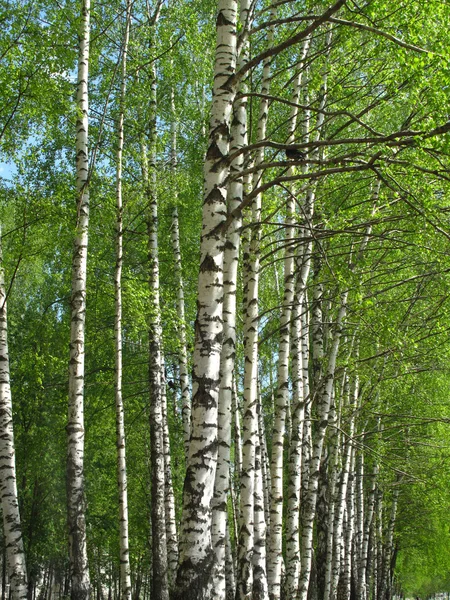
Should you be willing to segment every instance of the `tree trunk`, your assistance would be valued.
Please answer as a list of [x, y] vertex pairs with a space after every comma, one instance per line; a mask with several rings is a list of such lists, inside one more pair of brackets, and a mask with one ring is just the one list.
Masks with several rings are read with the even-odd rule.
[[123, 254], [123, 212], [122, 189], [122, 169], [124, 138], [124, 110], [126, 91], [126, 77], [127, 59], [131, 14], [131, 0], [127, 0], [125, 30], [122, 53], [122, 65], [119, 118], [118, 125], [118, 140], [116, 178], [116, 208], [117, 212], [116, 233], [116, 264], [114, 281], [115, 287], [115, 395], [116, 421], [117, 471], [117, 477], [119, 497], [119, 532], [120, 540], [119, 545], [121, 577], [121, 600], [131, 600], [131, 579], [129, 555], [128, 518], [128, 505], [125, 438], [124, 409], [122, 395], [122, 280]]
[[183, 514], [180, 541], [180, 558], [175, 596], [175, 600], [210, 600], [212, 593], [215, 554], [211, 542], [211, 504], [214, 486], [217, 456], [217, 427], [220, 374], [220, 363], [223, 329], [223, 270], [224, 234], [220, 227], [226, 218], [227, 178], [229, 170], [223, 158], [229, 153], [231, 111], [236, 87], [225, 85], [236, 68], [236, 29], [237, 9], [236, 0], [218, 0], [217, 39], [215, 57], [215, 72], [210, 124], [209, 142], [204, 169], [205, 178], [198, 290], [198, 309], [195, 327], [195, 347], [194, 351], [191, 432], [183, 501]]
[[27, 600], [27, 575], [17, 490], [13, 423], [8, 344], [7, 335], [7, 304], [2, 257], [0, 248], [0, 492], [3, 522], [4, 546], [7, 550], [3, 554], [3, 580], [2, 597], [6, 592], [5, 577], [5, 557], [10, 585], [10, 593], [12, 600]]
[[[175, 584], [176, 572], [178, 561], [178, 542], [176, 522], [175, 499], [173, 487], [171, 459], [167, 404], [166, 383], [163, 369], [161, 374], [162, 392], [162, 404], [163, 438], [164, 463], [165, 475], [165, 518], [168, 570], [168, 579], [169, 589], [172, 590]], [[164, 359], [162, 356], [162, 365], [164, 369]]]
[[85, 352], [86, 279], [89, 211], [88, 113], [88, 79], [90, 28], [90, 0], [83, 0], [78, 63], [76, 144], [77, 231], [75, 239], [72, 267], [71, 318], [69, 376], [69, 399], [67, 433], [68, 446], [66, 479], [69, 540], [69, 550], [71, 569], [71, 600], [88, 600], [90, 595], [90, 582], [88, 564], [86, 537], [84, 474], [84, 374]]
[[[214, 575], [213, 600], [225, 600], [226, 590], [225, 567], [226, 536], [228, 512], [227, 499], [229, 487], [233, 378], [235, 368], [236, 340], [236, 298], [240, 241], [241, 215], [231, 223], [227, 234], [224, 257], [223, 342], [220, 365], [220, 380], [218, 414], [218, 450], [213, 502], [212, 523], [212, 541], [215, 552], [216, 567]], [[245, 96], [235, 101], [231, 130], [231, 153], [247, 145], [247, 100]], [[239, 176], [244, 164], [244, 157], [241, 153], [230, 165], [230, 174], [237, 178], [230, 184], [227, 196], [228, 214], [232, 213], [241, 205], [243, 197], [243, 178]], [[242, 0], [240, 4], [240, 21], [248, 27], [249, 0]], [[248, 48], [246, 44], [240, 54], [239, 67], [246, 63], [248, 55]], [[247, 88], [245, 79], [239, 86], [239, 91], [245, 92]]]
[[179, 347], [178, 356], [180, 389], [181, 393], [181, 402], [183, 434], [186, 461], [189, 449], [190, 429], [191, 411], [187, 353], [186, 330], [184, 286], [183, 278], [178, 209], [178, 194], [176, 178], [177, 166], [177, 127], [174, 92], [173, 87], [171, 93], [172, 129], [171, 158], [171, 163], [172, 173], [174, 177], [174, 203], [172, 211], [171, 237], [172, 247], [174, 255], [174, 262], [177, 285], [177, 301], [176, 301], [178, 320]]
[[[286, 246], [284, 262], [284, 287], [283, 306], [280, 321], [280, 336], [278, 358], [277, 381], [277, 390], [272, 438], [271, 473], [271, 495], [268, 573], [269, 592], [271, 600], [279, 600], [281, 593], [281, 577], [283, 560], [282, 553], [283, 481], [283, 465], [286, 413], [289, 400], [289, 362], [290, 340], [290, 324], [292, 307], [294, 300], [294, 252], [293, 245], [294, 233], [293, 222], [295, 209], [294, 194], [288, 193], [286, 212], [286, 227], [285, 240]], [[309, 39], [303, 44], [292, 101], [295, 105], [299, 103], [304, 69], [304, 62], [310, 43]], [[294, 143], [297, 124], [298, 108], [294, 107], [291, 111], [289, 129], [288, 144]], [[288, 566], [288, 573], [295, 571], [295, 558]], [[288, 588], [292, 590], [290, 574]], [[275, 18], [275, 10], [273, 10], [270, 19]], [[288, 174], [292, 174], [294, 169], [290, 168]], [[301, 351], [298, 357], [301, 363]]]
[[169, 600], [166, 527], [165, 518], [165, 473], [163, 407], [163, 376], [164, 370], [162, 348], [162, 333], [159, 292], [158, 220], [158, 212], [156, 188], [156, 68], [153, 60], [151, 70], [149, 133], [149, 145], [148, 156], [144, 147], [143, 157], [144, 179], [148, 204], [147, 224], [148, 246], [149, 281], [149, 370], [150, 408], [151, 464], [151, 487], [152, 557], [153, 576], [152, 581], [152, 599], [157, 600]]

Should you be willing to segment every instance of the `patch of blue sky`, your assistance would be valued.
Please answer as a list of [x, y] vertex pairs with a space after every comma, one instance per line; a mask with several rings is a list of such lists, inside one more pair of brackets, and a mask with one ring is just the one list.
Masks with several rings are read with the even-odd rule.
[[17, 169], [15, 163], [12, 161], [0, 161], [0, 179], [1, 179], [7, 182], [11, 182], [14, 177], [17, 173]]

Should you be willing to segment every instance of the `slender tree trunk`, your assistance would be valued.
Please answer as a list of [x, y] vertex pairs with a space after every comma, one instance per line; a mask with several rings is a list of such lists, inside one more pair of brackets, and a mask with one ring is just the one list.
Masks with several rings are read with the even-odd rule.
[[292, 316], [293, 320], [291, 348], [292, 357], [292, 374], [293, 400], [291, 414], [292, 423], [291, 428], [288, 468], [286, 527], [286, 596], [295, 598], [297, 592], [300, 567], [300, 540], [299, 535], [300, 495], [302, 467], [302, 455], [304, 420], [304, 405], [303, 368], [301, 347], [302, 335], [301, 305], [296, 298]]
[[[218, 452], [214, 491], [212, 521], [212, 542], [216, 556], [216, 567], [214, 575], [213, 600], [224, 600], [226, 595], [225, 566], [226, 537], [228, 512], [227, 499], [229, 487], [233, 378], [236, 350], [236, 301], [240, 237], [242, 219], [239, 215], [231, 224], [227, 233], [224, 255], [223, 341], [220, 365], [220, 380], [218, 414]], [[245, 96], [235, 101], [231, 130], [231, 153], [247, 145], [247, 100]], [[240, 174], [244, 164], [244, 157], [241, 153], [231, 164], [229, 172], [237, 178], [230, 184], [227, 196], [228, 214], [232, 213], [242, 204], [244, 183]], [[248, 27], [249, 5], [248, 0], [240, 0], [240, 22]], [[248, 47], [246, 44], [240, 54], [239, 67], [244, 65], [248, 56]], [[247, 90], [246, 79], [239, 85], [239, 91], [243, 92]]]
[[124, 113], [125, 107], [127, 58], [131, 17], [131, 0], [127, 0], [125, 31], [123, 46], [119, 118], [118, 125], [118, 140], [116, 178], [116, 208], [117, 212], [116, 233], [116, 264], [114, 281], [115, 287], [115, 395], [116, 421], [117, 471], [117, 477], [119, 497], [119, 519], [121, 586], [121, 600], [131, 600], [131, 579], [129, 555], [128, 518], [128, 505], [125, 438], [124, 409], [122, 395], [122, 279], [123, 253], [123, 212], [122, 189], [122, 170], [124, 139]]
[[261, 393], [260, 389], [258, 389], [258, 423], [259, 441], [261, 448], [261, 471], [263, 488], [264, 504], [264, 510], [265, 522], [267, 529], [270, 522], [270, 497], [271, 481], [270, 468], [267, 445], [265, 427], [264, 414]]
[[383, 558], [382, 575], [379, 596], [380, 600], [384, 600], [390, 589], [391, 585], [391, 564], [394, 551], [394, 532], [400, 488], [401, 477], [397, 477], [396, 486], [394, 489], [392, 499], [391, 510], [386, 535], [386, 540], [384, 548]]
[[329, 353], [328, 364], [324, 378], [325, 382], [323, 388], [319, 393], [317, 412], [318, 426], [313, 439], [313, 448], [310, 466], [310, 475], [308, 485], [308, 490], [305, 500], [305, 506], [302, 537], [302, 562], [299, 586], [299, 594], [300, 600], [306, 600], [307, 598], [310, 577], [312, 556], [312, 545], [313, 525], [316, 509], [319, 471], [323, 445], [328, 424], [332, 390], [335, 372], [337, 355], [339, 348], [343, 324], [347, 310], [347, 301], [348, 291], [341, 295], [341, 304], [336, 321], [334, 333]]
[[[243, 441], [242, 463], [240, 497], [240, 521], [238, 546], [237, 600], [246, 600], [252, 597], [254, 581], [253, 577], [254, 527], [255, 459], [258, 426], [257, 419], [257, 405], [258, 399], [257, 388], [258, 348], [257, 344], [258, 312], [259, 256], [259, 232], [253, 227], [251, 234], [251, 241], [247, 238], [244, 242], [244, 349], [245, 356], [242, 441]], [[252, 223], [257, 224], [260, 220], [260, 205], [261, 197], [258, 202], [252, 205]]]
[[[318, 563], [323, 556], [323, 562], [318, 580], [319, 588], [322, 592], [318, 594], [325, 600], [329, 600], [331, 588], [331, 577], [333, 556], [334, 552], [339, 551], [340, 558], [340, 546], [335, 548], [335, 544], [338, 540], [335, 537], [334, 521], [337, 510], [337, 491], [339, 464], [341, 459], [340, 444], [340, 405], [336, 408], [338, 391], [334, 391], [334, 404], [330, 411], [330, 426], [332, 429], [329, 438], [328, 480], [327, 499], [328, 508], [326, 518], [325, 538], [323, 552], [321, 556], [318, 550]], [[343, 382], [341, 389], [345, 386]]]
[[233, 504], [235, 520], [234, 525], [234, 533], [235, 541], [237, 540], [238, 532], [238, 519], [240, 503], [239, 484], [240, 484], [242, 468], [242, 446], [241, 423], [241, 419], [239, 405], [239, 401], [236, 388], [236, 379], [233, 375], [232, 390], [232, 406], [234, 430], [234, 479], [235, 485], [230, 488], [234, 492], [233, 496], [234, 504]]
[[236, 386], [236, 378], [237, 377], [233, 376], [233, 385], [232, 399], [233, 405], [234, 425], [235, 429], [234, 434], [234, 448], [235, 460], [234, 462], [237, 478], [240, 482], [241, 473], [242, 469], [242, 442], [241, 423], [241, 419], [238, 396]]
[[10, 379], [9, 357], [7, 335], [7, 306], [1, 245], [0, 247], [0, 492], [3, 522], [4, 546], [7, 550], [3, 554], [3, 579], [2, 596], [5, 595], [6, 586], [5, 581], [6, 577], [5, 562], [7, 563], [7, 568], [10, 585], [10, 593], [12, 600], [27, 600], [27, 575], [23, 540], [19, 509], [16, 476], [15, 454]]
[[171, 160], [171, 166], [174, 179], [174, 200], [172, 214], [171, 235], [171, 239], [174, 256], [175, 270], [177, 285], [177, 306], [179, 343], [178, 357], [181, 398], [183, 434], [186, 460], [187, 460], [189, 448], [191, 412], [187, 352], [186, 329], [184, 287], [181, 252], [178, 207], [178, 192], [176, 179], [177, 165], [177, 127], [175, 103], [174, 91], [172, 87], [171, 94], [172, 127]]
[[163, 376], [164, 370], [162, 348], [162, 332], [159, 293], [158, 219], [156, 184], [156, 67], [152, 61], [151, 73], [148, 163], [145, 148], [143, 157], [144, 175], [148, 205], [147, 223], [148, 245], [149, 279], [149, 372], [150, 406], [151, 464], [152, 517], [152, 565], [153, 569], [152, 588], [152, 599], [157, 600], [169, 600], [168, 579], [167, 548], [165, 513], [165, 470], [164, 447], [163, 398]]
[[[1, 595], [2, 600], [6, 600], [6, 593], [7, 579], [6, 581], [7, 573], [7, 562], [6, 539], [3, 533], [2, 546], [2, 597]], [[3, 377], [1, 379], [3, 382]], [[28, 592], [29, 595], [29, 589]]]
[[364, 476], [365, 472], [364, 463], [364, 455], [361, 449], [356, 458], [356, 493], [355, 497], [356, 501], [356, 527], [355, 538], [356, 570], [357, 574], [356, 585], [356, 591], [361, 600], [365, 600], [366, 596], [365, 577], [365, 565], [363, 564], [362, 553], [364, 529], [365, 502], [364, 493]]
[[368, 559], [370, 535], [370, 531], [373, 519], [375, 507], [375, 498], [378, 469], [378, 465], [375, 463], [371, 477], [371, 486], [367, 498], [365, 510], [359, 561], [358, 578], [358, 585], [357, 590], [359, 589], [360, 597], [363, 599], [369, 596], [369, 582], [368, 577], [369, 573], [368, 566]]
[[86, 536], [84, 476], [84, 378], [85, 344], [86, 282], [89, 211], [89, 203], [88, 120], [88, 81], [90, 26], [90, 0], [83, 0], [79, 47], [78, 70], [76, 139], [76, 174], [77, 208], [78, 214], [72, 266], [71, 318], [69, 375], [69, 397], [67, 435], [68, 448], [66, 477], [69, 542], [69, 550], [71, 569], [71, 600], [88, 600], [90, 593], [90, 584], [87, 553]]
[[351, 596], [351, 592], [353, 565], [353, 552], [352, 552], [354, 537], [354, 512], [355, 480], [354, 473], [355, 453], [354, 444], [351, 445], [350, 468], [348, 482], [345, 515], [344, 538], [343, 542], [344, 546], [344, 555], [342, 563], [337, 566], [337, 569], [342, 570], [338, 576], [339, 600], [349, 600]]
[[[351, 411], [347, 442], [343, 451], [343, 462], [338, 489], [334, 525], [334, 545], [333, 555], [330, 567], [330, 576], [331, 576], [329, 597], [334, 600], [336, 594], [341, 572], [341, 557], [344, 556], [346, 561], [348, 557], [346, 553], [350, 551], [345, 544], [344, 528], [344, 518], [353, 451], [353, 441], [355, 418], [355, 411], [358, 392], [357, 382], [355, 381], [354, 388], [351, 395], [350, 406]], [[344, 399], [349, 398], [348, 382], [347, 377], [344, 386]], [[348, 522], [349, 517], [347, 515], [347, 525], [351, 530], [352, 524]]]
[[[280, 321], [280, 337], [278, 357], [277, 382], [277, 390], [272, 438], [271, 473], [271, 494], [269, 550], [268, 565], [268, 579], [270, 596], [271, 600], [279, 600], [281, 593], [281, 577], [283, 560], [282, 553], [283, 474], [284, 439], [287, 407], [289, 400], [289, 361], [290, 339], [290, 324], [292, 308], [294, 297], [294, 254], [293, 245], [294, 231], [293, 222], [295, 209], [294, 194], [288, 193], [286, 210], [286, 227], [285, 240], [286, 246], [284, 262], [284, 289], [283, 306]], [[292, 101], [295, 105], [299, 103], [304, 69], [304, 62], [309, 46], [309, 39], [303, 44]], [[297, 125], [298, 107], [293, 107], [290, 117], [288, 144], [294, 143]], [[289, 564], [288, 571], [293, 571], [295, 560]], [[271, 18], [275, 18], [275, 11], [272, 11]], [[288, 173], [292, 174], [292, 167]]]
[[231, 110], [236, 90], [225, 84], [236, 67], [236, 32], [237, 6], [235, 0], [219, 0], [218, 7], [215, 71], [208, 150], [206, 154], [204, 172], [205, 176], [200, 265], [198, 288], [198, 310], [195, 328], [195, 343], [193, 369], [191, 436], [184, 489], [182, 526], [180, 540], [180, 557], [175, 598], [179, 600], [210, 600], [212, 592], [215, 555], [211, 542], [211, 505], [214, 488], [217, 454], [217, 428], [221, 353], [223, 329], [223, 272], [224, 234], [220, 228], [226, 217], [226, 181], [229, 169], [223, 159], [229, 152]]
[[168, 579], [169, 589], [172, 590], [175, 584], [176, 572], [178, 561], [178, 542], [176, 522], [175, 501], [172, 478], [172, 474], [170, 444], [170, 438], [168, 420], [166, 385], [164, 370], [164, 357], [162, 357], [162, 365], [163, 369], [161, 374], [162, 390], [162, 409], [163, 431], [164, 468], [165, 472], [165, 519], [168, 567]]
[[[162, 344], [162, 332], [160, 302], [158, 230], [158, 205], [156, 185], [156, 176], [157, 168], [156, 161], [157, 125], [156, 68], [155, 61], [151, 61], [150, 72], [150, 80], [148, 137], [149, 145], [148, 150], [142, 142], [142, 165], [147, 205], [147, 225], [149, 284], [149, 311], [148, 320], [149, 342], [149, 372], [150, 410], [151, 474], [152, 594], [153, 600], [169, 600], [167, 543], [166, 530], [166, 509], [165, 502], [166, 488], [164, 444], [164, 410], [163, 405], [165, 397], [164, 362]], [[159, 3], [154, 14], [148, 16], [150, 25], [150, 47], [154, 47], [155, 29], [159, 14]]]
[[[244, 344], [245, 359], [244, 368], [244, 409], [243, 432], [243, 467], [241, 477], [241, 516], [238, 555], [237, 599], [245, 600], [255, 593], [255, 598], [268, 598], [265, 552], [265, 527], [262, 522], [265, 514], [258, 511], [256, 522], [259, 548], [255, 548], [255, 480], [257, 416], [258, 390], [258, 344], [260, 255], [260, 225], [262, 196], [259, 192], [254, 198], [251, 207], [251, 221], [252, 225], [249, 242], [244, 251], [244, 295], [245, 299]], [[263, 141], [266, 137], [266, 131], [269, 105], [267, 97], [270, 90], [271, 66], [271, 59], [265, 59], [263, 67], [261, 89], [262, 97], [259, 109], [256, 142]], [[264, 162], [264, 148], [262, 147], [256, 152], [255, 163], [256, 168]], [[263, 172], [256, 171], [253, 177], [252, 187], [257, 188], [260, 184]]]
[[254, 502], [254, 550], [252, 559], [254, 574], [254, 580], [252, 600], [264, 600], [268, 599], [268, 592], [267, 579], [265, 575], [266, 563], [266, 502], [264, 492], [264, 472], [263, 461], [265, 457], [262, 426], [262, 407], [258, 396], [257, 415], [257, 432], [255, 448], [255, 469]]
[[234, 561], [232, 551], [230, 536], [229, 527], [227, 527], [226, 539], [225, 556], [225, 565], [226, 593], [226, 600], [234, 600], [235, 596], [235, 576]]

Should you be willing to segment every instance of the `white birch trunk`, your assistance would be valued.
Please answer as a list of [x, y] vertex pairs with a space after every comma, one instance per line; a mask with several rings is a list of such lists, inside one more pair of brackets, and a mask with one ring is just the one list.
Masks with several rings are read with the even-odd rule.
[[122, 62], [121, 85], [119, 104], [118, 139], [116, 177], [116, 265], [114, 278], [115, 294], [115, 397], [116, 419], [117, 475], [119, 498], [119, 530], [120, 574], [121, 596], [122, 600], [131, 600], [131, 579], [129, 553], [128, 515], [127, 475], [126, 466], [126, 447], [124, 417], [124, 408], [122, 396], [122, 280], [123, 254], [123, 212], [122, 189], [122, 171], [124, 140], [124, 114], [125, 106], [127, 67], [127, 58], [131, 16], [131, 0], [127, 0], [125, 30], [122, 52]]
[[163, 369], [161, 374], [162, 392], [162, 410], [163, 432], [164, 467], [165, 473], [165, 515], [168, 579], [169, 589], [172, 590], [175, 584], [176, 572], [178, 562], [178, 542], [174, 492], [173, 488], [170, 443], [170, 438], [168, 422], [167, 403], [166, 384], [164, 372], [164, 359], [162, 356], [162, 365]]
[[7, 336], [7, 306], [1, 245], [0, 247], [0, 492], [3, 523], [4, 544], [6, 551], [3, 557], [6, 562], [10, 588], [11, 600], [25, 600], [27, 596], [27, 572], [19, 509], [16, 476], [15, 455], [10, 378], [9, 356]]
[[364, 479], [364, 455], [361, 449], [356, 459], [356, 493], [355, 497], [356, 501], [356, 527], [355, 538], [356, 572], [357, 572], [356, 587], [357, 593], [361, 600], [365, 600], [366, 596], [365, 577], [365, 565], [363, 565], [362, 556], [362, 552], [364, 528]]
[[261, 424], [262, 416], [261, 412], [262, 408], [258, 398], [258, 407], [257, 432], [255, 450], [255, 475], [254, 508], [254, 550], [252, 559], [254, 578], [252, 600], [268, 600], [268, 590], [266, 573], [266, 510], [265, 512], [266, 501], [264, 491], [264, 480], [263, 465], [264, 455], [263, 434]]
[[386, 539], [383, 556], [383, 560], [382, 575], [379, 596], [380, 600], [382, 600], [386, 597], [391, 585], [391, 562], [394, 549], [394, 533], [400, 487], [401, 477], [397, 477], [396, 486], [393, 492], [391, 508], [388, 526], [386, 534]]
[[[251, 233], [251, 241], [246, 240], [244, 247], [244, 268], [245, 272], [244, 295], [244, 351], [245, 355], [243, 409], [242, 439], [243, 443], [240, 500], [240, 526], [238, 546], [237, 600], [246, 600], [252, 597], [253, 591], [254, 515], [255, 467], [258, 423], [257, 418], [257, 405], [258, 399], [257, 388], [258, 366], [258, 298], [259, 276], [259, 232], [254, 229]], [[254, 203], [252, 207], [252, 223], [259, 223], [260, 217], [260, 197], [258, 202]]]
[[296, 598], [300, 568], [300, 532], [299, 528], [301, 476], [302, 470], [302, 456], [304, 416], [303, 366], [301, 349], [302, 337], [302, 321], [301, 317], [302, 307], [296, 298], [294, 310], [292, 314], [293, 319], [291, 352], [293, 357], [292, 368], [293, 404], [291, 415], [292, 424], [291, 428], [288, 473], [286, 528], [286, 596]]
[[212, 597], [213, 576], [215, 556], [211, 541], [212, 502], [217, 458], [217, 430], [221, 351], [223, 328], [223, 269], [224, 233], [220, 228], [226, 217], [226, 180], [229, 170], [223, 159], [229, 152], [231, 111], [236, 89], [224, 85], [236, 69], [236, 29], [237, 9], [236, 0], [218, 0], [217, 39], [215, 58], [215, 74], [211, 112], [209, 142], [204, 169], [205, 175], [200, 267], [198, 286], [198, 310], [195, 328], [195, 342], [193, 375], [191, 434], [184, 490], [182, 527], [180, 539], [180, 559], [175, 597], [179, 600], [208, 600]]
[[[258, 598], [267, 598], [268, 591], [265, 559], [259, 551], [253, 560], [255, 545], [255, 505], [254, 501], [255, 487], [255, 468], [258, 424], [257, 419], [258, 387], [258, 325], [259, 319], [260, 233], [261, 206], [262, 198], [261, 194], [257, 194], [253, 200], [251, 211], [251, 221], [252, 225], [249, 244], [244, 250], [244, 262], [245, 278], [244, 289], [245, 307], [244, 330], [244, 351], [245, 355], [244, 374], [243, 459], [241, 481], [241, 516], [238, 553], [237, 599], [246, 600], [253, 594]], [[263, 98], [260, 103], [256, 141], [265, 140], [268, 112], [268, 98]], [[264, 62], [261, 87], [261, 94], [268, 95], [270, 88], [270, 69], [271, 63], [270, 59]], [[260, 535], [266, 535], [262, 522], [263, 515], [257, 511], [258, 545], [265, 548], [265, 542]], [[255, 165], [256, 169], [264, 160], [264, 147], [256, 152]], [[262, 173], [255, 170], [252, 187], [258, 188]]]
[[[340, 561], [341, 553], [340, 539], [335, 537], [336, 532], [334, 526], [337, 509], [337, 490], [339, 463], [341, 458], [340, 445], [340, 405], [337, 410], [335, 405], [330, 411], [330, 425], [333, 429], [330, 435], [329, 450], [329, 464], [328, 505], [325, 550], [325, 560], [322, 568], [323, 576], [323, 600], [330, 600], [332, 567], [333, 555], [339, 555]], [[335, 391], [334, 396], [337, 396]], [[338, 414], [335, 413], [338, 409]]]
[[149, 341], [149, 375], [150, 409], [151, 467], [151, 513], [152, 535], [152, 599], [157, 600], [169, 600], [168, 577], [168, 565], [165, 508], [166, 478], [165, 473], [164, 438], [164, 411], [163, 407], [164, 397], [164, 373], [161, 317], [159, 291], [158, 213], [156, 186], [156, 70], [155, 63], [152, 61], [151, 72], [149, 107], [149, 149], [143, 148], [143, 173], [148, 205], [147, 220], [149, 287], [149, 315], [148, 319]]
[[[235, 368], [236, 340], [236, 300], [240, 241], [240, 229], [243, 221], [239, 214], [231, 223], [227, 233], [224, 255], [223, 341], [220, 364], [220, 380], [218, 414], [218, 452], [214, 491], [212, 521], [212, 542], [216, 557], [216, 564], [212, 600], [224, 600], [226, 595], [226, 555], [226, 536], [228, 511], [227, 500], [229, 488], [232, 411], [233, 375]], [[231, 130], [231, 153], [247, 146], [247, 100], [245, 96], [235, 101]], [[244, 163], [244, 155], [240, 154], [231, 164], [230, 172], [235, 178], [229, 186], [227, 197], [228, 214], [232, 214], [242, 204], [244, 183], [241, 173]], [[240, 4], [240, 22], [249, 28], [249, 0], [242, 0]], [[238, 64], [239, 68], [244, 65], [248, 57], [248, 46], [244, 45]], [[239, 92], [245, 92], [247, 88], [245, 79], [239, 86]]]
[[359, 561], [358, 586], [361, 591], [361, 597], [364, 598], [369, 596], [369, 582], [368, 577], [369, 573], [368, 566], [368, 559], [370, 532], [374, 515], [375, 505], [375, 496], [378, 471], [378, 465], [375, 463], [371, 477], [371, 485], [367, 499], [365, 510], [361, 548], [361, 553]]
[[264, 499], [264, 512], [266, 529], [268, 529], [270, 522], [270, 501], [271, 479], [267, 445], [263, 410], [262, 404], [261, 392], [259, 388], [258, 393], [258, 415], [259, 441], [261, 448], [261, 469], [263, 489]]
[[[336, 514], [334, 524], [334, 552], [330, 567], [331, 573], [331, 577], [329, 597], [333, 600], [336, 596], [339, 579], [341, 572], [341, 557], [346, 555], [343, 525], [346, 506], [347, 492], [353, 453], [353, 441], [355, 418], [356, 401], [358, 393], [358, 387], [356, 382], [355, 382], [350, 405], [351, 413], [349, 426], [347, 436], [347, 442], [344, 448], [344, 453], [342, 469], [339, 484], [336, 505]], [[348, 391], [344, 391], [344, 399], [349, 396]], [[348, 381], [346, 381], [344, 388], [348, 388]]]
[[89, 212], [89, 198], [88, 125], [88, 84], [90, 25], [90, 0], [83, 0], [82, 6], [77, 80], [76, 165], [77, 216], [77, 230], [74, 242], [74, 249], [72, 265], [70, 348], [69, 371], [69, 393], [67, 435], [67, 459], [66, 476], [70, 565], [71, 573], [71, 600], [88, 600], [90, 593], [90, 582], [87, 556], [84, 481], [84, 379], [85, 345], [86, 283]]
[[171, 94], [171, 100], [172, 122], [171, 166], [175, 184], [174, 191], [174, 204], [172, 212], [171, 235], [171, 240], [174, 257], [174, 263], [177, 286], [177, 300], [176, 304], [178, 320], [179, 348], [178, 354], [179, 374], [181, 397], [182, 417], [183, 433], [186, 461], [189, 449], [190, 430], [191, 410], [187, 352], [184, 286], [182, 266], [178, 209], [178, 192], [176, 184], [177, 158], [177, 126], [175, 106], [174, 91], [172, 87]]
[[[309, 483], [309, 467], [312, 454], [311, 412], [311, 404], [309, 378], [309, 350], [310, 346], [309, 339], [309, 312], [305, 309], [300, 314], [302, 335], [301, 340], [301, 353], [303, 374], [302, 378], [303, 392], [305, 400], [304, 417], [301, 452], [302, 452], [301, 461], [301, 505], [303, 505], [306, 497]], [[306, 291], [305, 293], [305, 308], [308, 303]]]
[[[277, 386], [276, 402], [274, 408], [275, 413], [272, 437], [271, 474], [271, 509], [268, 567], [268, 579], [270, 596], [271, 600], [279, 600], [281, 593], [281, 577], [283, 560], [282, 553], [283, 480], [283, 444], [286, 426], [286, 413], [289, 400], [289, 362], [290, 340], [290, 324], [292, 308], [294, 297], [294, 254], [292, 244], [294, 236], [293, 220], [295, 208], [294, 203], [294, 194], [288, 194], [286, 210], [286, 223], [285, 242], [286, 246], [284, 264], [284, 292], [282, 312], [280, 320], [280, 338], [278, 355]], [[292, 100], [295, 104], [299, 104], [305, 58], [309, 47], [309, 38], [303, 45]], [[293, 106], [290, 116], [288, 144], [294, 143], [297, 124], [298, 108]], [[274, 10], [269, 18], [274, 19], [276, 15]], [[289, 175], [292, 175], [293, 169], [289, 168]]]
[[355, 502], [355, 478], [354, 474], [355, 468], [355, 451], [353, 443], [351, 449], [350, 468], [346, 509], [346, 527], [344, 537], [344, 546], [345, 544], [343, 571], [342, 576], [343, 600], [349, 600], [351, 595], [351, 586], [353, 567], [353, 554], [352, 550], [353, 546], [355, 529], [355, 514], [354, 510]]
[[226, 600], [234, 600], [235, 596], [235, 591], [236, 587], [235, 582], [235, 576], [234, 561], [232, 551], [229, 528], [227, 525], [226, 541], [225, 550], [225, 569], [226, 591]]
[[341, 295], [341, 304], [336, 321], [334, 333], [329, 353], [328, 365], [324, 377], [325, 382], [319, 394], [317, 412], [318, 426], [313, 441], [313, 448], [311, 460], [308, 491], [305, 500], [302, 540], [302, 547], [301, 574], [299, 584], [299, 600], [307, 600], [307, 596], [310, 577], [312, 554], [313, 525], [316, 507], [319, 471], [323, 445], [328, 424], [331, 397], [341, 333], [347, 310], [347, 301], [348, 291]]
[[239, 486], [241, 478], [242, 466], [242, 446], [241, 423], [241, 418], [239, 406], [239, 402], [237, 394], [235, 376], [233, 376], [232, 406], [234, 430], [234, 484], [230, 488], [233, 494], [234, 536], [236, 541], [237, 539], [239, 529], [238, 524], [238, 516], [240, 512], [240, 501]]
[[122, 163], [124, 140], [124, 133], [123, 128], [126, 87], [128, 43], [130, 32], [131, 8], [131, 1], [127, 0], [125, 31], [122, 52], [122, 73], [121, 80], [119, 119], [117, 130], [118, 143], [117, 152], [116, 183], [116, 209], [117, 213], [116, 230], [116, 266], [114, 276], [115, 304], [115, 315], [114, 332], [116, 349], [115, 380], [116, 428], [117, 463], [117, 482], [119, 493], [120, 578], [121, 596], [122, 600], [131, 600], [131, 584], [130, 561], [128, 534], [128, 506], [127, 475], [125, 445], [125, 427], [124, 410], [122, 396], [122, 276], [123, 254], [123, 213], [122, 190]]

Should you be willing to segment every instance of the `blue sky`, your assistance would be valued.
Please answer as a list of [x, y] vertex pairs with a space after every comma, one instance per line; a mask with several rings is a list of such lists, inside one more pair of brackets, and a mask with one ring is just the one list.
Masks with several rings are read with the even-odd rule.
[[0, 161], [0, 178], [4, 179], [9, 180], [14, 176], [16, 172], [16, 168], [13, 162], [8, 162]]

